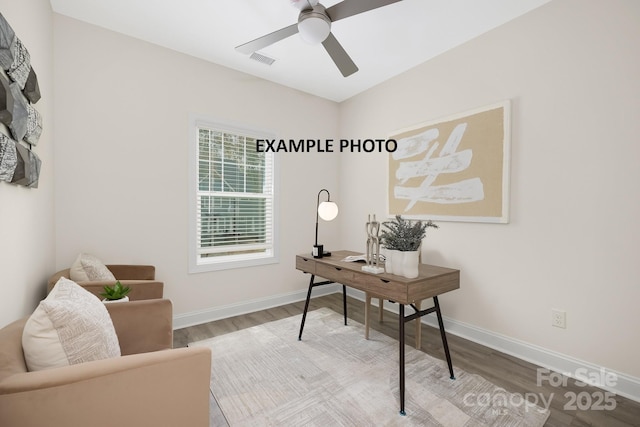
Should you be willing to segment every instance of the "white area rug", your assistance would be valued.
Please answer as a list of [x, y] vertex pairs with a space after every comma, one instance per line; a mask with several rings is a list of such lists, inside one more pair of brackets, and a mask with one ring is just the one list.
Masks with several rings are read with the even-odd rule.
[[406, 345], [406, 416], [399, 415], [398, 358], [398, 342], [374, 330], [370, 330], [370, 340], [364, 340], [364, 326], [352, 320], [344, 327], [342, 315], [325, 308], [308, 313], [302, 341], [297, 340], [301, 315], [291, 317], [190, 344], [188, 346], [206, 346], [212, 349], [211, 390], [231, 427], [250, 426], [439, 426], [449, 427], [466, 426], [542, 426], [549, 415], [548, 411], [525, 401], [521, 396], [509, 393], [480, 377], [457, 369], [453, 360], [456, 380], [450, 380], [446, 363]]

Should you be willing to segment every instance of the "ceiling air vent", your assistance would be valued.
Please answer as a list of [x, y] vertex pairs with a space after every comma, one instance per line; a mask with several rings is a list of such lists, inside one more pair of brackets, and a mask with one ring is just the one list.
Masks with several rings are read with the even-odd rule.
[[271, 65], [275, 62], [275, 59], [256, 52], [254, 52], [250, 55], [250, 59], [257, 61], [270, 66]]

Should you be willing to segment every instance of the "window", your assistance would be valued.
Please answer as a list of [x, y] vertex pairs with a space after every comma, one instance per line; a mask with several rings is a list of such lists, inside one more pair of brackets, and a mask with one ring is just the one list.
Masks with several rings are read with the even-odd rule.
[[278, 262], [275, 240], [275, 176], [274, 153], [257, 152], [256, 140], [274, 137], [263, 132], [241, 128], [194, 118], [192, 122], [192, 158], [196, 161], [191, 166], [192, 209], [191, 228], [190, 271], [196, 272], [263, 264]]

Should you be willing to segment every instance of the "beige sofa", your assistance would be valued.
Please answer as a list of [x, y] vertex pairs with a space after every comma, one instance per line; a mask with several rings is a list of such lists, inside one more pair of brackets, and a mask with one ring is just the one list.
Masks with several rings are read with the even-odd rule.
[[[131, 301], [149, 299], [163, 298], [163, 282], [155, 280], [155, 267], [151, 265], [105, 265], [119, 281], [125, 286], [130, 286], [131, 290], [128, 296]], [[105, 285], [112, 285], [116, 283], [112, 281], [92, 281], [82, 282], [76, 282], [84, 288], [93, 294], [99, 297]], [[56, 273], [48, 279], [47, 294], [54, 287], [60, 277], [64, 277], [70, 280], [70, 269], [67, 268]]]
[[14, 427], [79, 427], [204, 426], [209, 426], [209, 386], [211, 359], [210, 350], [203, 347], [172, 349], [172, 306], [169, 300], [156, 299], [106, 305], [115, 327], [122, 353], [120, 357], [33, 372], [27, 372], [22, 346], [22, 333], [27, 317], [0, 329], [0, 426]]

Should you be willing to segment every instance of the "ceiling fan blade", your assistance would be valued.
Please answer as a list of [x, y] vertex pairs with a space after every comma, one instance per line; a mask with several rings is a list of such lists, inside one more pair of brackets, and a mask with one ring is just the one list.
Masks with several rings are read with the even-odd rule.
[[297, 23], [281, 29], [238, 46], [235, 49], [240, 52], [246, 54], [250, 54], [284, 39], [298, 33], [298, 28]]
[[345, 0], [327, 8], [326, 11], [332, 22], [352, 16], [401, 1], [402, 0]]
[[358, 71], [358, 68], [341, 45], [340, 44], [331, 32], [329, 35], [322, 43], [325, 49], [329, 54], [336, 65], [345, 78]]

